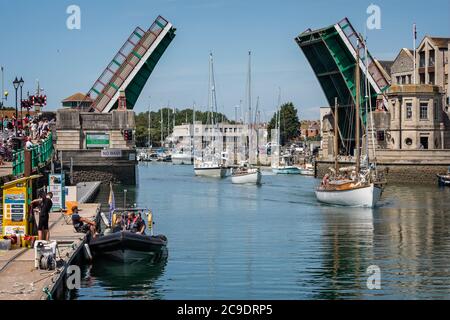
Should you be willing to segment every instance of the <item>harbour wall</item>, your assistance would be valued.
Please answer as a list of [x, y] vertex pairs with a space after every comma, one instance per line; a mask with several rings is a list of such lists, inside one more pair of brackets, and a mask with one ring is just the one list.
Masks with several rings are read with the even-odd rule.
[[[377, 158], [377, 168], [384, 172], [388, 183], [409, 183], [432, 184], [436, 184], [437, 180], [436, 175], [446, 173], [450, 163], [450, 149], [416, 150], [400, 149], [402, 150], [380, 149], [376, 149], [374, 154], [373, 150], [370, 150], [370, 159]], [[334, 167], [334, 161], [331, 156], [326, 158], [323, 157], [316, 162], [316, 176], [322, 178], [327, 171], [329, 167]], [[347, 161], [340, 161], [339, 166], [350, 166], [354, 165], [354, 160], [350, 156]]]
[[71, 183], [75, 184], [80, 182], [99, 181], [105, 184], [110, 182], [117, 183], [121, 183], [127, 185], [135, 185], [137, 180], [136, 173], [136, 152], [132, 149], [122, 150], [120, 156], [109, 158], [102, 157], [101, 150], [61, 150], [59, 154], [66, 172], [70, 172]]
[[136, 152], [134, 145], [135, 116], [132, 110], [123, 111], [115, 110], [109, 113], [96, 113], [82, 112], [72, 109], [61, 109], [57, 111], [56, 132], [57, 139], [55, 147], [57, 151], [58, 159], [70, 175], [71, 184], [96, 180], [95, 181], [119, 183], [130, 185], [136, 184]]
[[[379, 170], [383, 172], [388, 183], [404, 184], [408, 183], [421, 184], [436, 184], [437, 182], [436, 174], [441, 174], [447, 171], [447, 165], [437, 164], [420, 164], [378, 163], [377, 166]], [[316, 177], [321, 178], [325, 175], [330, 167], [334, 167], [334, 162], [330, 161], [316, 161], [315, 165], [316, 171]], [[354, 165], [354, 163], [346, 162], [340, 162], [339, 165], [341, 167]]]

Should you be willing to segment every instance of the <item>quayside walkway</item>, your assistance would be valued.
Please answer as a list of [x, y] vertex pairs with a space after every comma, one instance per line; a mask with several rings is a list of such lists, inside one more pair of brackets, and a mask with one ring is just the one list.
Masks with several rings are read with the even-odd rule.
[[[81, 256], [84, 252], [83, 246], [86, 241], [86, 235], [82, 233], [76, 233], [71, 223], [70, 219], [64, 217], [61, 212], [54, 212], [50, 214], [49, 224], [50, 234], [50, 240], [56, 240], [58, 244], [57, 259], [63, 261], [58, 263], [59, 267], [55, 270], [48, 271], [35, 269], [35, 256], [34, 249], [17, 247], [7, 251], [0, 251], [0, 300], [34, 300], [64, 298], [66, 270], [69, 265], [76, 264]], [[81, 183], [79, 188], [79, 214], [83, 217], [94, 220], [100, 212], [100, 203], [81, 203], [93, 198], [98, 190], [101, 182]]]

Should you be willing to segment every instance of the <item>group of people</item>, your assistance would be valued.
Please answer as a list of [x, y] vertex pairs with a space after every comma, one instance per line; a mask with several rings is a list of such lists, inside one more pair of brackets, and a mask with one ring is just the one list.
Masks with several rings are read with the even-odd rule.
[[[6, 115], [0, 118], [0, 165], [4, 165], [4, 161], [9, 162], [13, 162], [13, 150], [17, 147], [17, 143], [14, 143], [14, 138], [18, 138], [21, 139], [26, 149], [32, 148], [35, 144], [39, 144], [43, 140], [48, 137], [50, 130], [50, 125], [56, 120], [52, 119], [50, 120], [41, 116], [37, 117], [28, 114], [22, 119], [16, 120], [14, 115], [11, 119]], [[17, 136], [16, 133], [16, 124], [17, 126]]]
[[136, 214], [133, 210], [128, 212], [124, 212], [122, 215], [118, 215], [116, 219], [113, 224], [113, 231], [115, 232], [123, 230], [124, 231], [128, 231], [139, 234], [144, 234], [146, 226], [143, 220], [140, 212]]
[[[140, 213], [136, 214], [135, 212], [131, 211], [130, 212], [126, 212], [121, 215], [117, 215], [116, 219], [113, 222], [113, 232], [124, 231], [128, 231], [139, 234], [144, 234], [146, 226], [142, 218]], [[78, 207], [74, 206], [72, 209], [72, 221], [74, 228], [76, 232], [85, 233], [90, 232], [93, 238], [96, 238], [97, 234], [97, 226], [96, 222], [80, 216]]]

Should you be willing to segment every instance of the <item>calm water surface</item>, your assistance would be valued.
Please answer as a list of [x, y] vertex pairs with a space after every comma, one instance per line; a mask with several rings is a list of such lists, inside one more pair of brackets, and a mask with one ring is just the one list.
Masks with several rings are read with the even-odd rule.
[[[82, 288], [72, 295], [75, 299], [260, 299], [450, 299], [450, 188], [442, 189], [436, 186], [388, 186], [377, 209], [331, 207], [317, 203], [313, 191], [318, 180], [308, 177], [264, 174], [262, 187], [233, 185], [229, 179], [220, 180], [194, 177], [192, 166], [176, 166], [169, 164], [145, 164], [139, 166], [139, 185], [135, 187], [116, 187], [116, 202], [123, 202], [122, 189], [127, 188], [127, 202], [152, 208], [155, 214], [155, 231], [166, 235], [169, 240], [167, 261], [157, 265], [145, 264], [125, 265], [99, 260], [92, 266], [83, 266]], [[367, 289], [367, 267], [375, 265], [381, 269], [381, 290]], [[98, 197], [106, 201], [108, 190], [104, 190]]]

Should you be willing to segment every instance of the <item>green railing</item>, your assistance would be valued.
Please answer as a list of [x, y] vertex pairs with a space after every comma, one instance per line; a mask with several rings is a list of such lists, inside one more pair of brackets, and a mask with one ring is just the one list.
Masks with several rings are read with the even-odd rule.
[[17, 177], [18, 176], [22, 175], [24, 172], [24, 151], [23, 149], [19, 149], [21, 150], [13, 151], [13, 175]]
[[[30, 149], [31, 155], [31, 167], [33, 171], [37, 169], [41, 166], [46, 165], [51, 158], [53, 154], [53, 145], [52, 134], [51, 133], [41, 144], [34, 146]], [[23, 175], [25, 166], [24, 161], [24, 151], [25, 150], [21, 149], [13, 152], [13, 176], [19, 176]]]

